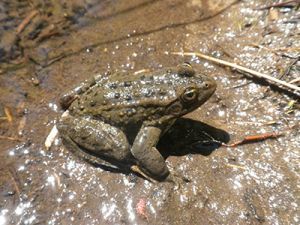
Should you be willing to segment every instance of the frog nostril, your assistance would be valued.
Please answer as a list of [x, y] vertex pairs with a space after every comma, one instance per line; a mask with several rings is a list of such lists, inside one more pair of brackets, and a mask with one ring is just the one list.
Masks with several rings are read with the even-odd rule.
[[209, 83], [205, 82], [204, 84], [205, 88], [209, 88], [210, 87]]

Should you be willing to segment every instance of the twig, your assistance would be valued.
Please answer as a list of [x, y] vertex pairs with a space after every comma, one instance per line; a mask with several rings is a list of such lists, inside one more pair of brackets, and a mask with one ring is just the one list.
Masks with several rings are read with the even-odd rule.
[[25, 17], [25, 18], [17, 28], [17, 34], [20, 34], [24, 29], [30, 22], [38, 13], [38, 11], [37, 10], [33, 10], [30, 14]]
[[300, 77], [298, 78], [296, 78], [290, 81], [289, 83], [291, 84], [296, 83], [300, 81]]
[[276, 138], [283, 135], [282, 133], [267, 133], [263, 134], [260, 134], [247, 136], [242, 139], [242, 140], [234, 142], [235, 143], [229, 144], [222, 143], [223, 146], [230, 147], [236, 147], [236, 146], [252, 142], [256, 142], [265, 140], [271, 138]]
[[15, 172], [15, 170], [11, 168], [9, 168], [8, 171], [8, 173], [10, 177], [13, 182], [14, 188], [17, 194], [18, 199], [20, 196], [20, 192], [19, 183], [17, 177], [14, 176]]
[[243, 84], [239, 84], [232, 87], [234, 89], [243, 87], [248, 85], [252, 83], [251, 81], [249, 82], [247, 82]]
[[136, 75], [142, 73], [148, 72], [150, 70], [148, 69], [143, 69], [139, 70], [133, 73]]
[[21, 135], [23, 134], [23, 131], [26, 124], [26, 119], [27, 121], [26, 116], [23, 116], [21, 119], [17, 128], [18, 134]]
[[15, 141], [22, 141], [22, 139], [13, 137], [5, 136], [0, 135], [0, 139], [10, 140]]
[[[299, 47], [295, 47], [289, 48], [283, 47], [279, 48], [271, 49], [265, 46], [258, 44], [252, 43], [254, 44], [250, 44], [250, 46], [252, 46], [256, 48], [259, 48], [264, 49], [275, 54], [279, 56], [285, 57], [293, 59], [299, 59], [299, 55], [293, 56], [292, 56], [287, 53], [286, 52], [293, 51], [299, 52], [300, 50], [300, 48]], [[282, 51], [286, 51], [284, 52]]]
[[265, 6], [264, 7], [256, 8], [256, 10], [260, 10], [269, 9], [273, 7], [282, 7], [289, 6], [290, 3], [293, 3], [300, 4], [300, 1], [298, 0], [291, 0], [289, 1], [276, 3]]
[[58, 131], [56, 125], [54, 125], [49, 134], [46, 138], [45, 143], [44, 143], [47, 150], [51, 147], [58, 133]]
[[[300, 58], [300, 56], [299, 56], [291, 62], [287, 67], [283, 73], [279, 78], [280, 79], [281, 79], [285, 76], [289, 74], [291, 67], [297, 63]], [[290, 81], [289, 83], [291, 83]]]
[[8, 107], [4, 107], [4, 111], [8, 122], [12, 122], [13, 121], [13, 117], [11, 112], [9, 108]]
[[298, 91], [300, 92], [300, 87], [297, 86], [286, 82], [265, 74], [252, 70], [242, 66], [222, 60], [209, 56], [205, 55], [201, 53], [191, 52], [171, 52], [170, 54], [176, 55], [189, 56], [197, 56], [216, 63], [234, 68], [248, 73], [257, 77], [272, 81], [285, 87], [287, 87], [293, 90]]
[[56, 26], [54, 24], [50, 24], [52, 25], [47, 26], [40, 34], [37, 39], [37, 42], [40, 42], [54, 35], [60, 34], [59, 33], [59, 31], [58, 31]]
[[255, 142], [261, 141], [272, 138], [276, 138], [283, 135], [283, 133], [268, 133], [253, 135], [247, 136], [242, 139], [243, 140], [237, 141], [231, 144], [227, 144], [218, 140], [217, 140], [207, 133], [205, 132], [203, 132], [203, 134], [210, 138], [212, 141], [223, 146], [228, 147], [235, 147], [239, 145]]
[[246, 168], [242, 166], [231, 164], [227, 164], [225, 165], [232, 168], [236, 168], [245, 170]]
[[57, 187], [60, 187], [61, 183], [60, 178], [57, 173], [52, 174], [54, 175], [56, 181]]

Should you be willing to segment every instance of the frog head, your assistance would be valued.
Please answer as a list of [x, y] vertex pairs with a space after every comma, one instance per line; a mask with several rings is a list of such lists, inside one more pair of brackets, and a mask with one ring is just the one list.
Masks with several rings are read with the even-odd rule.
[[175, 74], [173, 73], [174, 79], [175, 77], [173, 84], [175, 89], [176, 95], [176, 99], [170, 103], [170, 104], [167, 108], [167, 113], [176, 116], [181, 116], [190, 112], [194, 110], [200, 106], [209, 99], [216, 89], [217, 85], [215, 81], [210, 77], [194, 70], [192, 66], [188, 63], [183, 63], [177, 67], [177, 71]]

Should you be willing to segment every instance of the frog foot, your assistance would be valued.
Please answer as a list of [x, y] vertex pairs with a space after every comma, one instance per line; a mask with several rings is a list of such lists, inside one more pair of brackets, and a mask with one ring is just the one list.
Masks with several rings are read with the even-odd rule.
[[158, 183], [158, 181], [157, 181], [146, 174], [136, 165], [132, 165], [130, 168], [132, 171], [140, 175], [144, 178], [148, 180], [153, 183]]

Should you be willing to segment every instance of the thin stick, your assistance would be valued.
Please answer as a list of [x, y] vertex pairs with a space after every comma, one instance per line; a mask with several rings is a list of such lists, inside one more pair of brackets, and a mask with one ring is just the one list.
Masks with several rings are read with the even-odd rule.
[[289, 83], [291, 84], [296, 83], [300, 81], [300, 77], [298, 78], [296, 78], [290, 81]]
[[274, 7], [283, 7], [287, 6], [291, 3], [294, 3], [299, 4], [300, 2], [299, 0], [292, 0], [284, 2], [276, 3], [262, 7], [256, 9], [258, 10], [262, 10], [267, 9]]
[[14, 188], [17, 194], [18, 199], [20, 196], [20, 190], [19, 186], [20, 182], [18, 182], [19, 178], [18, 180], [16, 176], [14, 176], [15, 172], [16, 171], [10, 168], [8, 169], [8, 173], [10, 177], [13, 182]]
[[15, 141], [22, 141], [22, 139], [13, 137], [5, 136], [0, 135], [0, 139], [8, 140]]
[[[285, 76], [289, 74], [292, 66], [293, 66], [299, 61], [300, 57], [299, 55], [298, 57], [293, 60], [290, 64], [291, 65], [288, 65], [284, 72], [279, 78], [280, 79], [281, 79]], [[289, 83], [291, 83], [290, 81]]]
[[239, 65], [222, 60], [209, 56], [200, 53], [192, 52], [171, 52], [170, 54], [176, 55], [189, 56], [197, 56], [216, 63], [238, 69], [242, 71], [246, 72], [255, 76], [269, 80], [282, 85], [283, 86], [287, 87], [293, 90], [299, 91], [300, 93], [300, 87], [297, 86], [278, 79], [268, 75], [255, 71]]
[[58, 131], [56, 125], [54, 125], [49, 134], [46, 138], [45, 143], [44, 143], [47, 150], [49, 150], [53, 143], [58, 133]]
[[245, 170], [246, 168], [242, 166], [231, 164], [224, 164], [229, 167], [241, 169]]
[[4, 111], [7, 119], [9, 121], [7, 122], [12, 122], [13, 121], [13, 117], [11, 112], [9, 108], [8, 107], [4, 107]]
[[237, 141], [231, 144], [227, 144], [223, 143], [222, 145], [226, 147], [235, 147], [239, 145], [246, 144], [252, 142], [256, 142], [261, 141], [272, 138], [276, 138], [283, 135], [282, 133], [264, 133], [266, 134], [261, 134], [246, 136], [241, 140], [239, 141]]
[[25, 17], [25, 18], [17, 28], [17, 34], [20, 34], [24, 29], [30, 22], [38, 13], [38, 11], [37, 10], [33, 10], [30, 14]]

